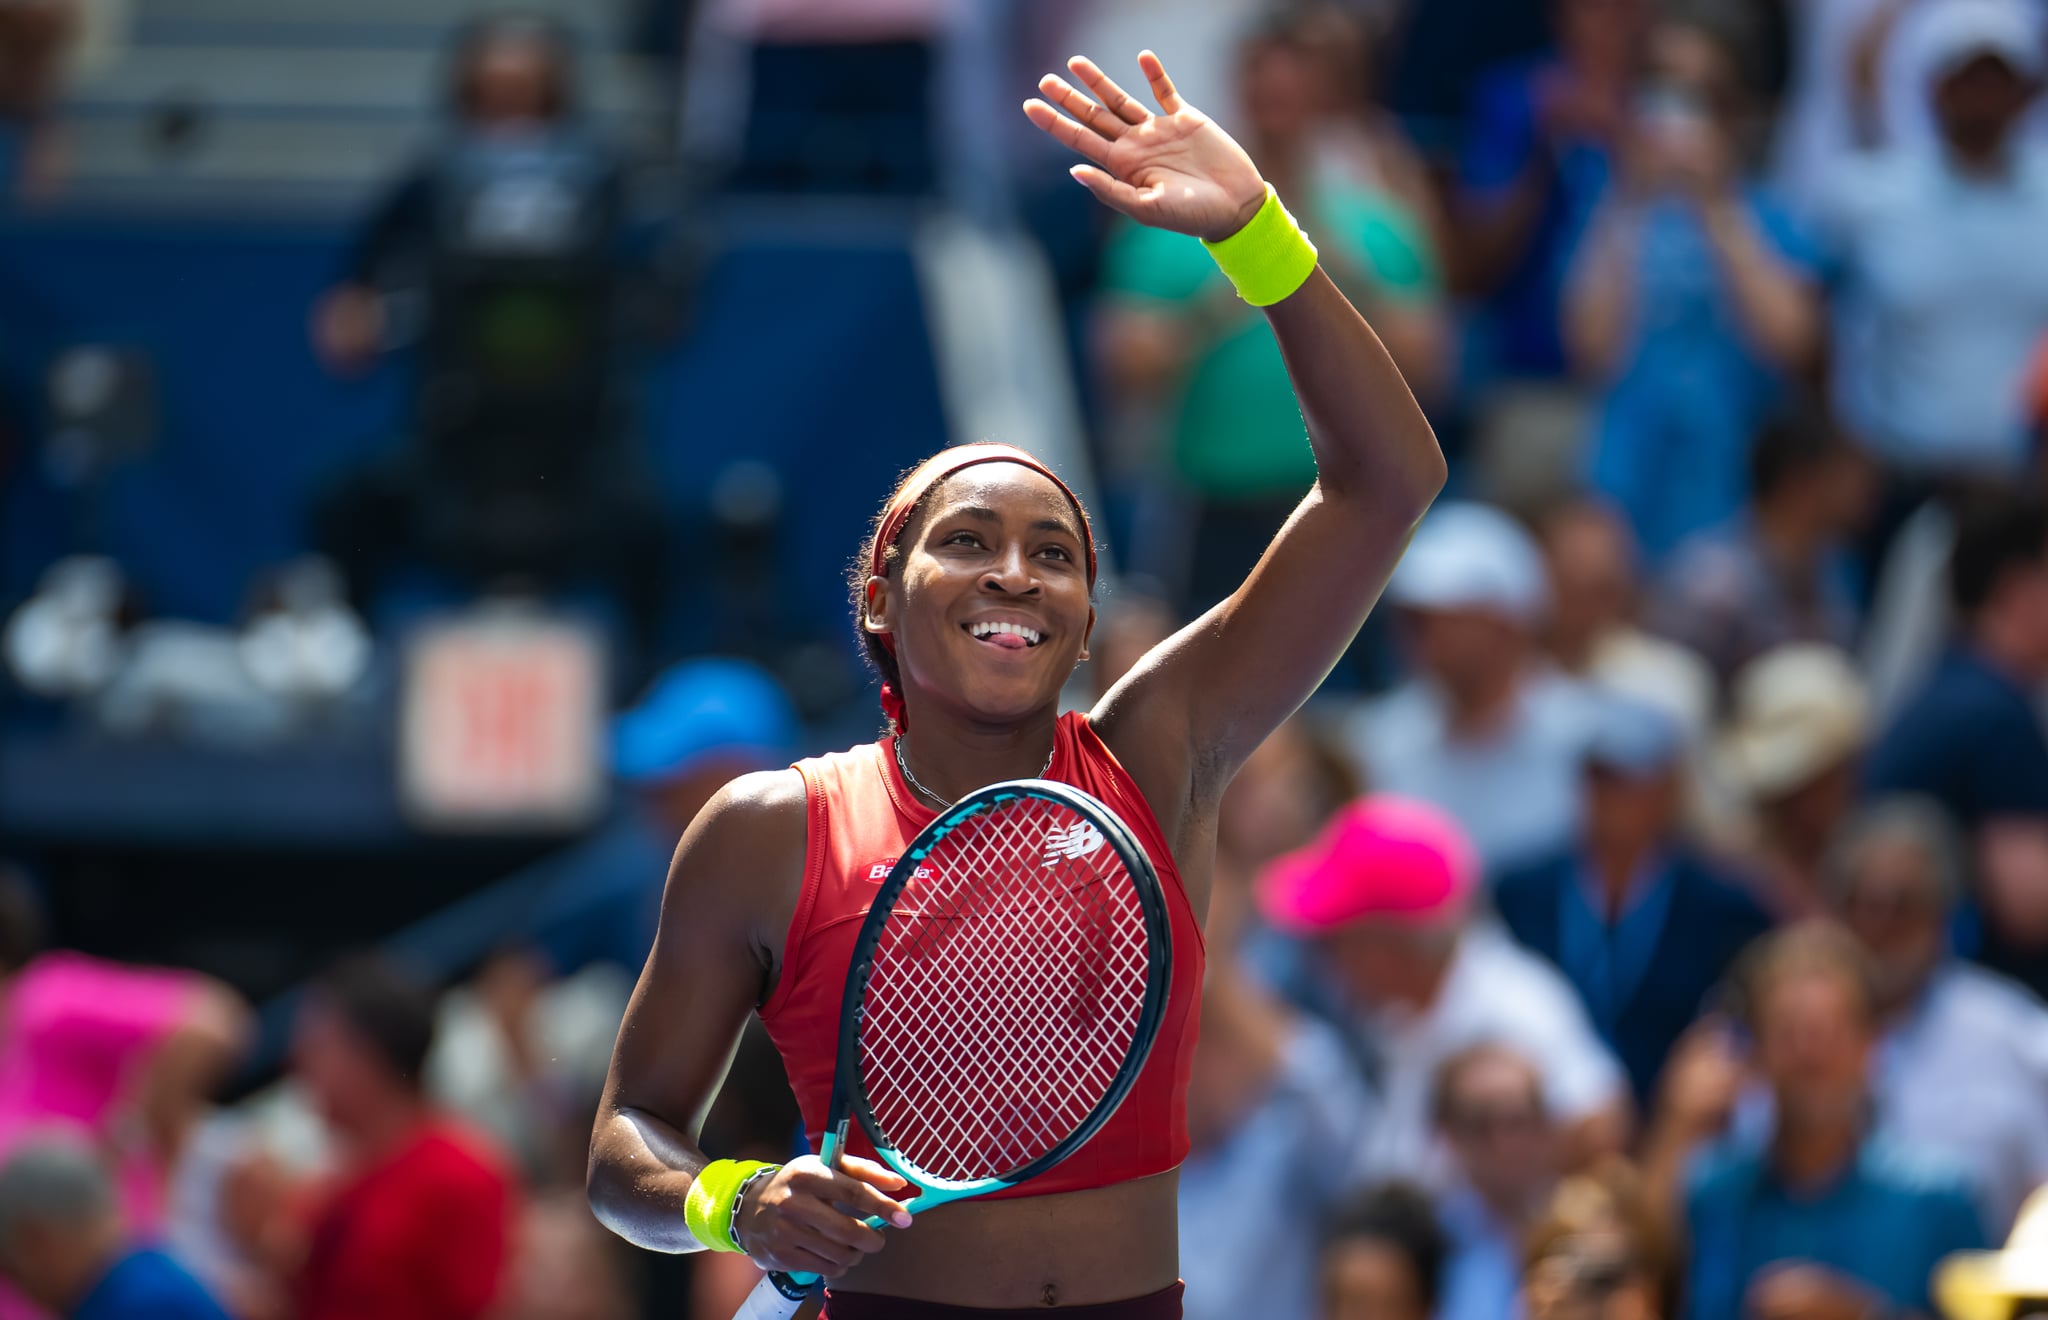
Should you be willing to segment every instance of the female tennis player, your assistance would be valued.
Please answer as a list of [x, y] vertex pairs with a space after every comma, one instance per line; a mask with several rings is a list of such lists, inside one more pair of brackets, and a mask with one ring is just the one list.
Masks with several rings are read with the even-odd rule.
[[[1179, 96], [1157, 57], [1139, 57], [1158, 110], [1148, 110], [1085, 58], [1068, 63], [1075, 83], [1049, 74], [1023, 110], [1036, 125], [1085, 158], [1072, 175], [1106, 204], [1141, 223], [1201, 238], [1248, 302], [1264, 306], [1291, 373], [1319, 467], [1319, 480], [1237, 593], [1152, 652], [1088, 714], [1059, 715], [1059, 693], [1089, 646], [1096, 555], [1087, 518], [1071, 491], [1031, 456], [997, 445], [947, 449], [909, 474], [878, 518], [854, 594], [864, 643], [883, 674], [891, 732], [877, 743], [733, 781], [693, 820], [672, 861], [657, 939], [622, 1026], [593, 1138], [588, 1192], [599, 1218], [623, 1237], [657, 1251], [742, 1248], [763, 1268], [825, 1276], [827, 1317], [955, 1317], [1046, 1306], [1116, 1320], [1180, 1316], [1175, 1173], [1187, 1150], [1185, 1095], [1203, 964], [1199, 923], [1211, 880], [1218, 802], [1237, 768], [1317, 687], [1353, 639], [1445, 474], [1433, 433], [1376, 334], [1317, 265], [1314, 251], [1235, 140]], [[1166, 1018], [1134, 1089], [1105, 1127], [1074, 1157], [1007, 1193], [939, 1208], [912, 1225], [889, 1194], [901, 1181], [874, 1161], [797, 1158], [724, 1190], [711, 1242], [689, 1227], [692, 1187], [725, 1176], [694, 1141], [749, 1012], [759, 1012], [785, 1061], [816, 1150], [833, 1069], [840, 996], [865, 900], [922, 825], [956, 799], [990, 782], [1038, 776], [1076, 785], [1104, 801], [1134, 829], [1167, 889], [1175, 958]], [[859, 1222], [872, 1214], [895, 1226], [883, 1233]]]

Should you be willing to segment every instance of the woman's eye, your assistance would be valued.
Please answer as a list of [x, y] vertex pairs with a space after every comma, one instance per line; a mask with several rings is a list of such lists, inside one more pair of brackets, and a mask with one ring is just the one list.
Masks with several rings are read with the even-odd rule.
[[945, 544], [950, 545], [962, 545], [979, 546], [980, 538], [974, 533], [967, 531], [961, 531], [953, 534], [946, 539]]
[[1073, 556], [1063, 547], [1057, 546], [1048, 546], [1040, 553], [1065, 561], [1071, 561]]

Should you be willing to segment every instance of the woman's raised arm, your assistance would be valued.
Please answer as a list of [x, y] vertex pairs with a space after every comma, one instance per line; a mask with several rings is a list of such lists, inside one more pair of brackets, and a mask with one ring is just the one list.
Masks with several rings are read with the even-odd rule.
[[[1305, 701], [1340, 659], [1380, 594], [1414, 528], [1445, 480], [1445, 463], [1430, 426], [1379, 337], [1319, 267], [1295, 290], [1266, 309], [1297, 394], [1318, 465], [1318, 481], [1238, 591], [1155, 651], [1106, 697], [1094, 718], [1127, 759], [1150, 795], [1159, 787], [1220, 788], [1265, 737]], [[1040, 82], [1045, 97], [1024, 107], [1034, 123], [1087, 159], [1073, 174], [1101, 200], [1141, 223], [1219, 242], [1241, 232], [1266, 203], [1266, 186], [1251, 158], [1221, 128], [1180, 99], [1159, 60], [1147, 51], [1139, 60], [1160, 112], [1149, 111], [1086, 59], [1070, 61], [1070, 70], [1096, 99], [1054, 75]]]

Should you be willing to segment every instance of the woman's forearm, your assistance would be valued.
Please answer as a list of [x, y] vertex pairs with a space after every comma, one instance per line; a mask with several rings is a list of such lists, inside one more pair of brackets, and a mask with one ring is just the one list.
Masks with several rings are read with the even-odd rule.
[[690, 1138], [676, 1127], [646, 1112], [623, 1106], [602, 1116], [594, 1134], [587, 1176], [587, 1194], [595, 1217], [615, 1234], [645, 1249], [675, 1255], [704, 1249], [685, 1224], [685, 1203], [696, 1176], [709, 1161]]
[[1641, 224], [1640, 213], [1633, 204], [1618, 202], [1604, 206], [1586, 235], [1578, 265], [1567, 288], [1562, 311], [1564, 339], [1575, 372], [1588, 379], [1606, 379], [1620, 367], [1631, 326], [1637, 314]]
[[1299, 291], [1266, 311], [1293, 380], [1317, 462], [1321, 492], [1326, 500], [1364, 499], [1419, 516], [1441, 486], [1445, 463], [1432, 430], [1392, 354], [1372, 328], [1320, 268]]
[[1704, 206], [1703, 219], [1715, 257], [1727, 282], [1737, 319], [1753, 344], [1777, 368], [1792, 375], [1804, 372], [1818, 360], [1821, 336], [1821, 315], [1818, 296], [1813, 286], [1766, 244], [1749, 213], [1732, 197]]

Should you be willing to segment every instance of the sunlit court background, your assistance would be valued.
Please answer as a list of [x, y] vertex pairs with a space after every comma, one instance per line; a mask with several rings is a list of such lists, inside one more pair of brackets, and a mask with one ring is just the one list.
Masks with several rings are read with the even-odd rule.
[[[606, 1236], [582, 1197], [589, 1120], [680, 830], [726, 778], [875, 737], [882, 723], [847, 613], [846, 566], [898, 472], [949, 442], [995, 438], [1033, 449], [1083, 493], [1105, 541], [1098, 638], [1067, 699], [1084, 707], [1151, 645], [1231, 592], [1315, 474], [1276, 346], [1192, 239], [1136, 229], [1099, 207], [1017, 109], [1042, 74], [1083, 51], [1134, 87], [1142, 47], [1252, 152], [1402, 367], [1449, 455], [1452, 481], [1375, 616], [1319, 694], [1249, 765], [1225, 805], [1181, 1225], [1190, 1317], [1837, 1316], [1932, 1312], [1946, 1255], [2004, 1243], [2048, 1153], [2048, 112], [2035, 103], [2048, 45], [2035, 0], [546, 0], [514, 12], [469, 0], [0, 0], [0, 1280], [0, 1314], [170, 1315], [115, 1300], [111, 1273], [186, 1280], [239, 1320], [370, 1316], [567, 1320], [726, 1316], [753, 1279], [745, 1260], [651, 1257]], [[787, 1159], [803, 1137], [771, 1048], [750, 1034], [705, 1133], [712, 1154]], [[1299, 848], [1359, 876], [1361, 915], [1342, 929], [1290, 935], [1256, 895], [1267, 864]], [[1436, 873], [1397, 846], [1400, 797], [1440, 812]], [[1756, 970], [1738, 957], [1771, 927], [1793, 931]], [[1433, 925], [1383, 918], [1426, 889]]]

